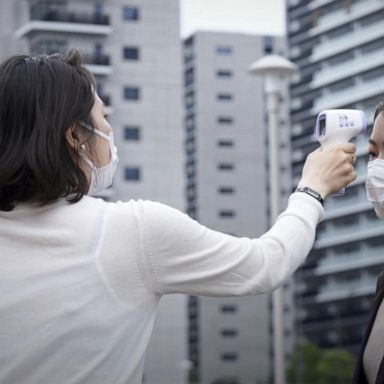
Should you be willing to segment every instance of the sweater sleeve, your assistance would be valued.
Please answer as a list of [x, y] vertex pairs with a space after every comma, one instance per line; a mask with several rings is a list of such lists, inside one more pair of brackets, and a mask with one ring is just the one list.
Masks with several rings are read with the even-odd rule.
[[143, 220], [142, 224], [143, 258], [141, 262], [143, 273], [152, 289], [161, 294], [182, 293], [209, 296], [233, 296], [248, 295], [269, 292], [280, 286], [300, 265], [305, 259], [313, 245], [316, 227], [324, 212], [323, 207], [315, 199], [302, 193], [293, 193], [290, 198], [287, 209], [279, 216], [274, 226], [258, 239], [238, 238], [209, 229], [177, 210], [156, 202], [141, 201], [139, 209]]

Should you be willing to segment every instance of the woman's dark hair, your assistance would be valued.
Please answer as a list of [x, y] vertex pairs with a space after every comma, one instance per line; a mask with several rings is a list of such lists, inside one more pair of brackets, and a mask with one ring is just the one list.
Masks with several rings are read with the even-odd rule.
[[80, 121], [91, 123], [90, 112], [94, 103], [94, 81], [92, 76], [81, 64], [80, 54], [76, 51], [72, 51], [65, 55], [58, 54], [37, 56], [21, 55], [13, 56], [0, 65], [0, 210], [11, 211], [18, 202], [33, 202], [43, 205], [54, 201], [61, 197], [66, 197], [68, 201], [77, 202], [88, 192], [88, 181], [79, 166], [79, 153], [70, 146], [66, 138], [66, 131]]
[[376, 109], [374, 115], [374, 121], [375, 121], [377, 117], [380, 113], [384, 114], [384, 101], [381, 101], [376, 107]]

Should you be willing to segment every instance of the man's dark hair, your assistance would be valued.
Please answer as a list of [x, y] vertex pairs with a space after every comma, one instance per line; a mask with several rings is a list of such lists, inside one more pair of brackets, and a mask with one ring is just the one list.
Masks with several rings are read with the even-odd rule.
[[0, 65], [0, 210], [11, 211], [18, 202], [31, 202], [43, 205], [53, 202], [62, 197], [66, 197], [68, 201], [77, 202], [88, 192], [88, 182], [79, 165], [80, 158], [78, 152], [70, 146], [66, 138], [66, 131], [80, 121], [91, 122], [90, 112], [94, 103], [94, 81], [92, 76], [81, 64], [80, 54], [76, 51], [72, 51], [65, 55], [58, 54], [33, 56], [17, 55], [9, 58]]

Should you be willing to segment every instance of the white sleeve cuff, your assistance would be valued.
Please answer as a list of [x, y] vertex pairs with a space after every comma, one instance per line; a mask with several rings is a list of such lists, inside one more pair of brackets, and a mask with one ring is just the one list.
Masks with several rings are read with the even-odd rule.
[[323, 219], [325, 213], [324, 208], [320, 202], [314, 198], [302, 192], [294, 192], [290, 197], [288, 202], [288, 206], [286, 210], [283, 214], [297, 214], [303, 217], [307, 221], [316, 225]]

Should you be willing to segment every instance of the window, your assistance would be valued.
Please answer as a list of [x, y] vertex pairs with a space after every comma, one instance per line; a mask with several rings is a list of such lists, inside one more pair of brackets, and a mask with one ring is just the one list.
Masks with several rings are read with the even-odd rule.
[[225, 377], [221, 377], [209, 383], [212, 384], [241, 384], [241, 381], [235, 377], [231, 376], [223, 376]]
[[191, 68], [186, 71], [185, 70], [184, 82], [186, 87], [193, 83], [194, 81], [194, 70], [195, 69]]
[[123, 50], [123, 58], [127, 60], [139, 60], [139, 48], [135, 47], [124, 47]]
[[140, 17], [139, 10], [137, 7], [129, 6], [124, 6], [123, 9], [123, 19], [126, 20], [131, 21], [135, 21], [139, 20], [139, 15]]
[[219, 193], [222, 194], [234, 194], [235, 192], [235, 188], [233, 187], [220, 187], [218, 190]]
[[372, 69], [361, 74], [361, 78], [364, 82], [365, 81], [375, 80], [382, 77], [383, 75], [383, 66], [380, 66], [380, 67], [373, 69]]
[[188, 136], [185, 142], [185, 146], [187, 154], [189, 154], [195, 152], [195, 146], [196, 144], [195, 137], [191, 136], [189, 138]]
[[32, 49], [31, 48], [33, 54], [48, 54], [61, 53], [65, 52], [67, 48], [67, 44], [65, 40], [49, 40], [45, 39], [38, 41], [34, 46], [33, 44]]
[[335, 228], [343, 228], [344, 230], [344, 227], [353, 226], [357, 225], [359, 222], [360, 216], [360, 212], [359, 214], [355, 214], [346, 216], [339, 217], [333, 220], [333, 224]]
[[377, 23], [381, 21], [384, 15], [384, 13], [382, 9], [381, 11], [372, 13], [367, 16], [363, 17], [360, 21], [361, 26], [365, 26]]
[[[334, 249], [335, 254], [340, 255], [344, 255], [354, 253], [360, 250], [361, 248], [361, 243], [354, 241], [356, 242], [352, 242], [340, 245], [335, 246]], [[366, 241], [369, 242], [369, 240]]]
[[265, 36], [264, 39], [264, 53], [268, 54], [273, 53], [273, 37], [271, 36]]
[[366, 212], [365, 211], [364, 215], [368, 221], [372, 220], [375, 221], [377, 220], [377, 216], [374, 210], [371, 210]]
[[227, 140], [226, 140], [223, 139], [218, 141], [218, 146], [221, 147], [233, 147], [234, 145], [234, 141], [229, 139]]
[[217, 46], [216, 49], [216, 53], [220, 55], [231, 55], [233, 51], [232, 47], [228, 46]]
[[33, 20], [57, 20], [59, 14], [65, 17], [67, 13], [66, 4], [64, 1], [39, 1], [34, 4], [31, 8], [31, 15]]
[[369, 239], [368, 239], [365, 241], [369, 249], [370, 248], [375, 248], [382, 247], [383, 245], [383, 241], [381, 236], [377, 237], [376, 237]]
[[127, 140], [140, 140], [140, 128], [135, 126], [128, 126], [124, 128], [124, 139]]
[[234, 75], [233, 74], [231, 70], [217, 70], [216, 75], [218, 76], [216, 77], [226, 78], [230, 78]]
[[232, 210], [223, 210], [219, 211], [219, 216], [222, 218], [232, 218], [236, 216], [236, 212]]
[[237, 312], [238, 308], [237, 305], [231, 304], [223, 304], [220, 308], [221, 312], [224, 313], [233, 313]]
[[233, 328], [228, 328], [226, 329], [222, 329], [221, 331], [221, 335], [224, 337], [233, 337], [237, 336], [238, 332], [239, 331]]
[[187, 176], [189, 179], [194, 177], [196, 174], [196, 165], [194, 160], [191, 160], [186, 163], [186, 168], [185, 166]]
[[233, 124], [233, 118], [229, 116], [219, 116], [217, 119], [217, 123], [220, 124]]
[[334, 93], [345, 90], [345, 89], [353, 87], [355, 84], [355, 79], [353, 78], [349, 78], [339, 81], [336, 82], [329, 86], [329, 91], [332, 93]]
[[234, 170], [234, 164], [230, 163], [221, 163], [218, 165], [218, 169], [221, 170]]
[[229, 93], [221, 93], [217, 94], [217, 100], [222, 101], [232, 101], [233, 99], [233, 95]]
[[125, 180], [132, 181], [137, 181], [141, 179], [141, 173], [139, 168], [137, 167], [126, 167], [124, 173]]
[[238, 360], [238, 354], [235, 352], [225, 352], [221, 354], [221, 360], [229, 362]]
[[366, 44], [361, 46], [361, 53], [363, 54], [371, 52], [382, 49], [384, 48], [384, 39], [382, 38], [370, 42]]
[[354, 29], [354, 28], [353, 24], [347, 24], [333, 29], [327, 33], [328, 40], [329, 39], [335, 39], [345, 35], [353, 31]]
[[140, 89], [137, 87], [132, 87], [128, 86], [124, 88], [124, 99], [127, 100], [139, 100], [140, 98]]
[[195, 202], [195, 201], [197, 197], [197, 193], [195, 192], [197, 192], [195, 188], [193, 189], [187, 188], [186, 191], [186, 197], [189, 203], [190, 202]]
[[188, 110], [192, 110], [194, 106], [194, 92], [192, 91], [185, 95], [185, 106]]
[[194, 121], [194, 114], [188, 114], [185, 119], [185, 124], [187, 132], [188, 131], [193, 131], [195, 126]]
[[336, 55], [332, 57], [328, 60], [328, 64], [331, 66], [345, 63], [351, 61], [349, 60], [353, 60], [355, 56], [354, 51], [349, 51]]

